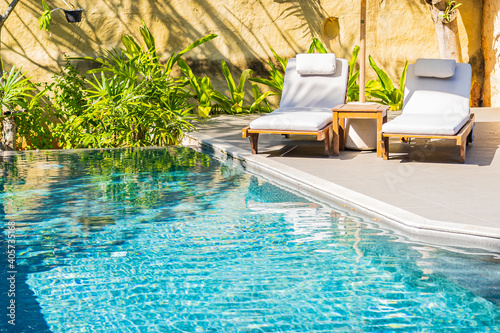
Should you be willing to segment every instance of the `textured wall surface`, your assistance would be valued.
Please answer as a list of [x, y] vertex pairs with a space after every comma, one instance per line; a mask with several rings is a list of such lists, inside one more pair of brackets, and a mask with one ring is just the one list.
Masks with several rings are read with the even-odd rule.
[[497, 0], [485, 0], [484, 2], [483, 31], [482, 38], [484, 53], [485, 73], [484, 96], [484, 106], [500, 106], [500, 2]]
[[[77, 24], [66, 23], [62, 11], [55, 12], [50, 33], [38, 30], [37, 19], [41, 12], [41, 0], [24, 0], [18, 5], [2, 30], [2, 56], [8, 65], [22, 65], [35, 80], [48, 80], [64, 63], [63, 52], [71, 56], [87, 55], [94, 56], [104, 49], [120, 46], [120, 36], [128, 33], [140, 39], [139, 28], [143, 18], [156, 38], [158, 48], [165, 59], [173, 52], [178, 52], [195, 40], [210, 33], [217, 33], [219, 37], [187, 54], [186, 58], [192, 63], [197, 74], [216, 76], [215, 81], [222, 85], [220, 63], [221, 58], [239, 69], [251, 68], [261, 75], [265, 75], [266, 62], [273, 57], [270, 46], [282, 56], [293, 57], [296, 53], [305, 52], [314, 37], [321, 39], [328, 48], [339, 56], [349, 59], [354, 45], [359, 44], [359, 22], [360, 2], [352, 0], [224, 0], [81, 0], [72, 3], [85, 10], [82, 22]], [[386, 70], [394, 81], [398, 81], [405, 61], [413, 62], [420, 57], [440, 57], [433, 23], [427, 6], [423, 0], [367, 0], [367, 54], [372, 55], [379, 66]], [[464, 61], [473, 63], [474, 79], [482, 88], [484, 77], [484, 65], [481, 41], [482, 0], [463, 1], [458, 19]], [[65, 6], [62, 0], [46, 0], [51, 7]], [[0, 11], [7, 6], [7, 0], [0, 0]], [[323, 22], [330, 17], [334, 18], [323, 30]], [[374, 78], [374, 72], [368, 67], [367, 78]], [[88, 68], [88, 64], [80, 63], [79, 67]]]

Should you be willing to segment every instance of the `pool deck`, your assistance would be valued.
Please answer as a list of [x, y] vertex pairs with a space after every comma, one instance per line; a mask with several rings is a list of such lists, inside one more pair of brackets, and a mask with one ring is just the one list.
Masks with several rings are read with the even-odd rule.
[[[487, 248], [500, 253], [500, 130], [500, 108], [472, 108], [476, 118], [474, 130], [474, 144], [467, 147], [466, 163], [459, 163], [459, 148], [450, 141], [418, 141], [409, 145], [391, 140], [391, 156], [389, 160], [378, 159], [374, 151], [341, 151], [340, 156], [323, 157], [323, 143], [315, 141], [315, 137], [292, 136], [288, 139], [283, 136], [261, 134], [259, 138], [259, 154], [252, 155], [248, 139], [242, 139], [241, 130], [259, 115], [217, 116], [197, 123], [198, 132], [189, 133], [184, 140], [185, 145], [195, 145], [211, 152], [221, 158], [236, 161], [250, 172], [258, 174], [305, 194], [320, 198], [323, 202], [341, 204], [366, 214], [397, 229], [411, 239], [447, 245]], [[414, 160], [408, 160], [408, 152], [415, 156]], [[390, 119], [398, 114], [390, 114]]]

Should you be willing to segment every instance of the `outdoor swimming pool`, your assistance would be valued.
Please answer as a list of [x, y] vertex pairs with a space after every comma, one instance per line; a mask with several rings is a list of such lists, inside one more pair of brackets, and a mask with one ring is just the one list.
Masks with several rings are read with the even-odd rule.
[[[16, 274], [15, 320], [17, 332], [287, 332], [500, 331], [500, 255], [491, 253], [471, 254], [465, 249], [443, 249], [435, 246], [407, 242], [405, 238], [379, 226], [373, 220], [344, 207], [329, 206], [291, 192], [188, 148], [159, 148], [19, 153], [0, 164], [0, 213], [2, 217], [2, 265], [7, 266], [8, 225], [15, 226]], [[0, 292], [3, 312], [8, 306], [9, 275], [2, 269]], [[15, 332], [5, 319], [8, 314], [2, 314], [2, 331]]]

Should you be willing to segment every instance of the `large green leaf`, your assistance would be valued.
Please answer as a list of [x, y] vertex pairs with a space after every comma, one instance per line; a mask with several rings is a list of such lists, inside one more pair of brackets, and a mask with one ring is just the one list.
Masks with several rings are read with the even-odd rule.
[[349, 76], [352, 77], [355, 65], [360, 49], [360, 47], [356, 45], [353, 49], [351, 58], [348, 63], [349, 67]]
[[313, 40], [314, 46], [318, 53], [328, 53], [328, 52], [324, 46], [319, 39], [315, 38], [313, 38]]
[[191, 88], [192, 88], [197, 96], [201, 96], [202, 92], [201, 88], [196, 77], [192, 71], [190, 67], [184, 59], [180, 58], [178, 61], [178, 65], [182, 72], [188, 77]]
[[[274, 55], [279, 62], [282, 68], [283, 72], [286, 70], [287, 62], [287, 58], [285, 57], [281, 57], [276, 53], [272, 47], [270, 47], [271, 50]], [[274, 65], [271, 66], [274, 67]]]
[[308, 53], [314, 53], [315, 49], [318, 53], [329, 53], [319, 39], [315, 38], [313, 38], [313, 40], [307, 52]]
[[370, 65], [375, 71], [377, 75], [378, 79], [386, 90], [391, 91], [394, 89], [393, 83], [385, 71], [384, 71], [378, 67], [372, 57], [369, 54], [369, 61]]
[[240, 77], [239, 86], [238, 84], [237, 90], [238, 92], [242, 92], [244, 90], [244, 86], [246, 82], [247, 78], [253, 74], [253, 72], [251, 69], [247, 69], [243, 71]]
[[123, 35], [121, 38], [122, 42], [125, 47], [128, 54], [132, 57], [140, 53], [141, 52], [141, 48], [132, 36], [128, 35]]
[[224, 77], [225, 77], [230, 93], [231, 97], [232, 95], [233, 97], [237, 90], [234, 80], [230, 71], [227, 65], [224, 60], [221, 60], [221, 65]]
[[399, 86], [399, 91], [403, 94], [404, 94], [404, 90], [406, 78], [408, 65], [408, 61], [406, 61], [404, 67], [403, 71], [401, 75]]
[[254, 103], [250, 106], [249, 111], [253, 112], [254, 110], [259, 109], [260, 105], [261, 102], [265, 100], [268, 96], [274, 94], [273, 92], [269, 91], [268, 91], [264, 93], [259, 96], [259, 90], [257, 86], [253, 84], [252, 89], [252, 90], [254, 94]]
[[157, 59], [156, 50], [155, 38], [154, 37], [151, 33], [144, 21], [142, 21], [144, 27], [140, 28], [140, 32], [146, 45], [148, 49], [153, 55], [154, 59]]
[[314, 42], [312, 42], [309, 47], [307, 51], [307, 53], [313, 53], [315, 48], [314, 46]]
[[203, 44], [217, 37], [219, 35], [215, 34], [210, 34], [196, 41], [183, 50], [177, 54], [173, 53], [169, 58], [166, 65], [167, 72], [170, 72], [175, 64], [176, 64], [179, 58], [184, 54], [188, 52], [194, 48]]
[[262, 78], [249, 78], [249, 81], [256, 82], [270, 87], [275, 89], [280, 90], [282, 89], [282, 83], [280, 86], [276, 81]]

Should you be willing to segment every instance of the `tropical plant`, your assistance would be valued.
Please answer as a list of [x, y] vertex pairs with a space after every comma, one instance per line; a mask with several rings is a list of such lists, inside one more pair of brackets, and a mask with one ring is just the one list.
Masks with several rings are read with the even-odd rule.
[[105, 50], [98, 58], [84, 57], [70, 58], [90, 60], [100, 64], [101, 66], [88, 72], [94, 76], [90, 79], [86, 79], [86, 84], [90, 87], [86, 91], [86, 103], [81, 113], [79, 108], [73, 108], [66, 120], [64, 128], [65, 132], [64, 147], [107, 147], [164, 145], [177, 144], [185, 131], [193, 130], [194, 126], [189, 121], [193, 119], [191, 112], [194, 106], [187, 101], [191, 94], [185, 87], [187, 80], [171, 76], [172, 66], [180, 60], [180, 55], [217, 36], [211, 35], [197, 41], [176, 55], [172, 54], [165, 65], [159, 62], [154, 38], [144, 22], [140, 30], [144, 44], [140, 47], [133, 37], [126, 35], [121, 38], [125, 49]]
[[273, 94], [281, 94], [283, 88], [284, 78], [284, 74], [286, 69], [287, 61], [287, 57], [281, 57], [275, 52], [273, 48], [270, 47], [271, 50], [281, 67], [279, 70], [273, 63], [272, 61], [267, 61], [271, 68], [269, 71], [269, 79], [259, 78], [249, 78], [250, 81], [262, 84], [270, 87], [275, 90]]
[[26, 78], [22, 71], [22, 67], [16, 70], [15, 65], [8, 71], [4, 71], [2, 61], [2, 75], [0, 78], [0, 103], [4, 114], [6, 110], [8, 114], [15, 113], [21, 109], [27, 109], [28, 105], [27, 98], [33, 97], [30, 93], [35, 89], [29, 81], [30, 78]]
[[29, 103], [26, 112], [16, 114], [16, 122], [18, 126], [18, 142], [23, 138], [25, 139], [24, 143], [26, 149], [51, 149], [56, 147], [58, 140], [56, 128], [60, 125], [58, 119], [49, 113], [47, 107], [46, 93], [49, 89], [44, 89], [34, 96], [28, 97]]
[[46, 3], [46, 2], [42, 0], [42, 6], [44, 10], [38, 20], [39, 24], [39, 30], [44, 30], [47, 32], [49, 31], [50, 25], [52, 21], [52, 13], [50, 8]]
[[456, 9], [462, 5], [462, 3], [458, 3], [458, 5], [455, 0], [450, 0], [452, 1], [447, 1], [445, 11], [444, 9], [443, 14], [439, 15], [445, 22], [450, 22], [453, 14], [455, 10]]
[[[44, 10], [38, 20], [39, 24], [39, 29], [42, 30], [42, 29], [48, 32], [50, 28], [50, 25], [52, 21], [52, 12], [57, 11], [55, 10], [64, 9], [59, 7], [51, 10], [50, 8], [44, 0], [42, 0], [42, 6]], [[68, 8], [68, 10], [75, 10], [75, 8], [72, 4], [67, 2], [64, 0], [62, 1], [65, 3]]]
[[316, 38], [313, 38], [313, 41], [310, 46], [307, 52], [308, 53], [314, 53], [315, 51], [318, 53], [328, 53], [328, 52], [324, 46], [321, 42], [321, 41]]
[[[0, 102], [1, 108], [0, 117], [3, 129], [2, 142], [3, 149], [10, 149], [14, 150], [16, 145], [17, 127], [16, 121], [23, 123], [25, 119], [29, 117], [28, 111], [32, 110], [36, 106], [36, 102], [45, 92], [45, 91], [35, 96], [31, 94], [35, 92], [35, 87], [22, 72], [22, 68], [16, 69], [14, 65], [10, 71], [4, 71], [3, 66], [3, 62], [1, 62], [2, 74], [0, 78]], [[42, 129], [37, 128], [38, 132]], [[9, 129], [8, 132], [3, 130]]]
[[238, 85], [236, 85], [232, 75], [227, 65], [224, 60], [221, 60], [221, 65], [224, 76], [228, 85], [229, 93], [230, 93], [228, 98], [219, 92], [214, 92], [213, 98], [228, 114], [236, 114], [246, 112], [254, 112], [263, 100], [273, 92], [268, 91], [258, 96], [255, 91], [253, 91], [256, 98], [252, 105], [248, 106], [244, 106], [245, 89], [245, 84], [249, 76], [252, 76], [253, 71], [249, 69], [244, 70], [241, 75]]
[[173, 53], [168, 59], [166, 65], [166, 70], [169, 75], [172, 70], [174, 65], [177, 64], [178, 60], [181, 59], [181, 56], [193, 49], [215, 38], [219, 35], [216, 34], [211, 34], [204, 37], [203, 37], [189, 45], [189, 46], [177, 54]]
[[[269, 112], [273, 111], [269, 103], [266, 98], [266, 97], [271, 95], [275, 95], [276, 93], [269, 91], [262, 93], [260, 89], [257, 84], [252, 84], [252, 92], [254, 99], [255, 102], [258, 102], [256, 106], [252, 109], [255, 111], [260, 112]], [[265, 106], [266, 107], [262, 107], [261, 103], [264, 102]]]
[[[19, 139], [24, 138], [27, 149], [47, 149], [54, 148], [55, 141], [54, 130], [58, 121], [57, 117], [47, 112], [46, 107], [47, 103], [46, 94], [49, 89], [47, 86], [43, 89], [41, 84], [33, 84], [27, 76], [22, 73], [22, 68], [16, 69], [14, 65], [9, 72], [3, 70], [3, 74], [0, 80], [0, 96], [2, 111], [1, 117], [3, 125], [7, 121], [14, 122], [16, 131], [11, 133], [10, 138], [2, 138], [2, 141], [8, 141], [13, 143]], [[14, 149], [15, 145], [6, 149]]]
[[199, 77], [195, 76], [190, 67], [183, 59], [178, 59], [177, 63], [179, 67], [184, 74], [187, 78], [189, 85], [193, 90], [194, 93], [193, 96], [198, 102], [198, 116], [203, 118], [208, 117], [212, 109], [212, 96], [214, 95], [215, 91], [208, 77]]
[[59, 118], [64, 119], [72, 115], [76, 116], [81, 115], [84, 111], [87, 103], [86, 80], [85, 76], [81, 74], [75, 66], [70, 62], [67, 56], [65, 65], [61, 71], [53, 76], [53, 82], [45, 85], [47, 89], [52, 92], [53, 98], [51, 99], [52, 105], [55, 110], [54, 115]]
[[373, 68], [377, 75], [377, 79], [368, 81], [366, 84], [366, 93], [373, 97], [378, 99], [376, 101], [382, 104], [390, 106], [391, 110], [401, 110], [403, 105], [404, 90], [408, 61], [405, 62], [404, 68], [400, 78], [399, 87], [395, 88], [391, 80], [385, 71], [379, 68], [371, 56], [369, 56], [369, 62], [371, 67]]
[[32, 98], [26, 97], [28, 102], [26, 111], [17, 115], [18, 129], [18, 134], [20, 138], [25, 138], [26, 149], [49, 149], [57, 147], [61, 145], [65, 147], [65, 142], [70, 141], [73, 135], [69, 130], [67, 123], [69, 123], [76, 117], [84, 113], [87, 101], [85, 86], [85, 79], [71, 63], [66, 58], [66, 64], [62, 70], [54, 75], [52, 83], [39, 84], [35, 84], [33, 88], [42, 90]]
[[355, 70], [355, 66], [356, 62], [360, 49], [360, 47], [356, 45], [353, 49], [351, 58], [349, 61], [349, 76], [348, 81], [347, 100], [348, 102], [355, 101], [359, 101], [359, 85], [357, 82], [359, 75], [359, 70]]

